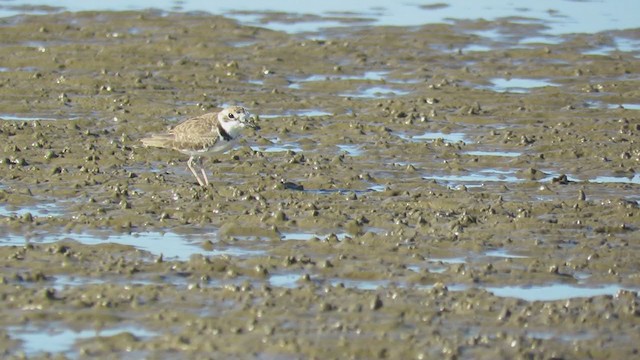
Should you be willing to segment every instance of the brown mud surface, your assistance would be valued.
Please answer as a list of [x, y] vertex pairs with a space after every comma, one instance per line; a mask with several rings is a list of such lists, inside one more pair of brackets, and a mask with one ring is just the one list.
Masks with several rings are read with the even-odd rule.
[[[513, 19], [496, 22], [473, 21], [415, 27], [354, 26], [323, 31], [320, 36], [295, 35], [248, 26], [215, 15], [144, 12], [96, 13], [85, 12], [1, 19], [0, 69], [0, 211], [0, 346], [3, 358], [41, 357], [220, 358], [633, 358], [640, 349], [640, 145], [640, 61], [637, 52], [596, 52], [617, 36], [638, 41], [638, 30], [561, 36], [557, 43], [518, 43], [542, 29]], [[186, 168], [186, 156], [171, 150], [142, 148], [138, 139], [225, 104], [241, 104], [257, 115], [261, 130], [248, 132], [243, 146], [206, 160], [212, 186], [200, 189]], [[32, 350], [29, 340], [36, 334], [68, 336], [68, 347]], [[494, 79], [536, 79], [543, 86], [499, 90]], [[473, 31], [495, 31], [509, 36], [488, 40]], [[471, 46], [488, 46], [488, 51], [463, 50]]]

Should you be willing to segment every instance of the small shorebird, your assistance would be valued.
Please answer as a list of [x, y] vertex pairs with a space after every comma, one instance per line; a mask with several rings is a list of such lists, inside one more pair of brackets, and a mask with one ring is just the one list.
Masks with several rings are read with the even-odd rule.
[[[245, 127], [257, 129], [256, 125], [251, 121], [249, 112], [240, 106], [230, 106], [217, 113], [209, 113], [188, 119], [177, 125], [166, 133], [154, 134], [150, 137], [140, 139], [144, 146], [174, 149], [190, 156], [187, 165], [201, 186], [207, 186], [209, 181], [205, 171], [200, 165], [200, 156], [230, 150], [235, 144], [237, 139], [240, 135], [241, 130]], [[197, 158], [202, 178], [195, 169], [193, 163]]]

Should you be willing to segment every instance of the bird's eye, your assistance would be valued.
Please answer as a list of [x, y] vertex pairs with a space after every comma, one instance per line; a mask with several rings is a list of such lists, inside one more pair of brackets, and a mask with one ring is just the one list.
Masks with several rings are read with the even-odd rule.
[[229, 115], [228, 113], [228, 117], [231, 119], [234, 119], [235, 118], [234, 114], [230, 113]]

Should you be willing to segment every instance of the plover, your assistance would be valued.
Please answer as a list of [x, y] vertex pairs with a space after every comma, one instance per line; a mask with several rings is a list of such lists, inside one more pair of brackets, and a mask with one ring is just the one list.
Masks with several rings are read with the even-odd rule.
[[190, 156], [187, 165], [201, 186], [207, 186], [209, 181], [205, 171], [199, 164], [202, 178], [193, 166], [194, 159], [200, 164], [200, 156], [229, 150], [235, 145], [236, 141], [244, 127], [257, 128], [256, 124], [251, 120], [249, 112], [240, 106], [230, 106], [217, 113], [209, 113], [188, 119], [177, 125], [166, 133], [156, 134], [140, 140], [145, 146], [174, 149]]

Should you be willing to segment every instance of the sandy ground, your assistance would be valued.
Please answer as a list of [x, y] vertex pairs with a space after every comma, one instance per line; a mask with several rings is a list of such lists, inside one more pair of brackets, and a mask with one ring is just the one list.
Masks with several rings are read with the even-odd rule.
[[[637, 358], [640, 341], [640, 209], [640, 145], [640, 62], [637, 52], [601, 51], [621, 37], [638, 41], [638, 31], [566, 35], [551, 43], [520, 43], [542, 29], [519, 21], [469, 22], [419, 27], [354, 27], [325, 31], [319, 36], [293, 35], [247, 26], [216, 16], [130, 12], [126, 13], [74, 13], [2, 19], [0, 55], [0, 198], [3, 204], [0, 220], [0, 348], [4, 358], [40, 357], [325, 359], [330, 358]], [[141, 148], [139, 138], [166, 129], [184, 118], [239, 103], [258, 115], [259, 131], [248, 131], [242, 147], [205, 160], [212, 186], [200, 189], [186, 168], [187, 156], [171, 150]], [[488, 30], [506, 35], [492, 39], [473, 34]]]

